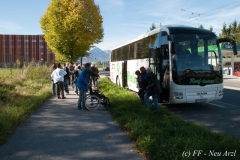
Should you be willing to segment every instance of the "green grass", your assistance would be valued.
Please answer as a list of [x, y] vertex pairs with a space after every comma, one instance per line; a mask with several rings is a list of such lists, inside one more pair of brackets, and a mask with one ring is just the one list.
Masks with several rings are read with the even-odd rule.
[[34, 67], [30, 66], [21, 70], [16, 69], [12, 71], [12, 77], [9, 70], [0, 70], [0, 72], [5, 74], [1, 74], [0, 81], [0, 145], [6, 142], [9, 136], [13, 133], [17, 126], [24, 122], [29, 116], [31, 114], [38, 108], [42, 105], [44, 101], [48, 99], [52, 95], [51, 93], [50, 68], [45, 66], [39, 67]]
[[[122, 129], [128, 133], [130, 138], [135, 142], [136, 148], [150, 160], [169, 159], [188, 159], [182, 156], [185, 153], [190, 153], [189, 159], [239, 159], [240, 144], [240, 140], [232, 137], [229, 137], [224, 134], [218, 133], [214, 133], [206, 129], [199, 125], [193, 123], [189, 123], [184, 121], [170, 112], [167, 108], [162, 108], [158, 111], [154, 111], [149, 109], [142, 103], [137, 95], [125, 89], [117, 87], [106, 78], [100, 81], [99, 86], [100, 90], [110, 99], [111, 108], [111, 112], [115, 119], [115, 121], [121, 125]], [[223, 154], [227, 151], [237, 151], [236, 157], [226, 157], [222, 156], [218, 157], [208, 156], [209, 152], [214, 150]], [[195, 150], [203, 150], [203, 153], [199, 157], [193, 154]], [[208, 155], [204, 155], [205, 152]]]

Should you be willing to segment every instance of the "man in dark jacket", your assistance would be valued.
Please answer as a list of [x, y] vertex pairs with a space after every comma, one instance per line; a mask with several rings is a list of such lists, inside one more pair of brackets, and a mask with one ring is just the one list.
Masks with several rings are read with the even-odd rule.
[[143, 67], [141, 67], [140, 70], [140, 74], [138, 78], [139, 88], [138, 94], [141, 100], [144, 102], [144, 94], [146, 93], [146, 89], [148, 82], [148, 76], [146, 72], [146, 69]]
[[93, 82], [94, 88], [96, 88], [96, 84], [99, 72], [97, 66], [96, 68], [95, 64], [93, 64], [91, 65], [90, 80], [90, 85], [91, 87]]
[[151, 105], [152, 106], [150, 102], [149, 98], [151, 95], [154, 103], [154, 109], [158, 110], [159, 109], [158, 100], [158, 94], [160, 93], [158, 84], [157, 83], [158, 81], [156, 75], [153, 73], [151, 68], [147, 68], [147, 71], [146, 71], [148, 75], [148, 84], [146, 88], [147, 91], [146, 92], [144, 95], [144, 99], [145, 103], [149, 109], [150, 107], [151, 109]]

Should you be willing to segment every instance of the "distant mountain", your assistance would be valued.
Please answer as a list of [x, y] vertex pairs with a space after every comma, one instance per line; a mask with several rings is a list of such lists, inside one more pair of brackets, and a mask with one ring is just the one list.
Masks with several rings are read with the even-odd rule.
[[[91, 62], [94, 63], [99, 61], [101, 62], [105, 62], [109, 61], [111, 52], [110, 50], [106, 50], [104, 51], [97, 47], [94, 48], [88, 52], [90, 53], [89, 56], [86, 56], [82, 58], [83, 63]], [[78, 61], [80, 61], [79, 59]]]

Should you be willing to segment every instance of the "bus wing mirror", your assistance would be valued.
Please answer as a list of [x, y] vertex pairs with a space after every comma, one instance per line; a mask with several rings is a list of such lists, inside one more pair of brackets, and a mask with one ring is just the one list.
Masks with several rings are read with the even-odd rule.
[[167, 37], [168, 41], [174, 42], [174, 37], [172, 35], [168, 35]]
[[238, 54], [236, 42], [232, 39], [228, 38], [220, 38], [218, 39], [219, 43], [228, 42], [232, 45], [232, 47], [234, 55], [237, 55]]

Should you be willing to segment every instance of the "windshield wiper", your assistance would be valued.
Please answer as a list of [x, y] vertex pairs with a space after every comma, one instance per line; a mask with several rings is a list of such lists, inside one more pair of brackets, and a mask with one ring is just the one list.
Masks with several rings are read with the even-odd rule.
[[187, 69], [184, 71], [183, 72], [180, 76], [180, 77], [184, 78], [185, 77], [190, 73], [194, 73], [195, 74], [200, 73], [213, 74], [219, 77], [220, 78], [222, 78], [222, 75], [219, 73], [215, 71], [213, 71], [201, 69], [195, 70]]
[[180, 77], [184, 78], [186, 76], [191, 72], [193, 71], [191, 69], [187, 69], [184, 71], [183, 72], [180, 76]]
[[200, 69], [196, 70], [191, 70], [195, 72], [195, 73], [199, 72], [203, 73], [202, 72], [210, 73], [212, 71], [209, 70]]

